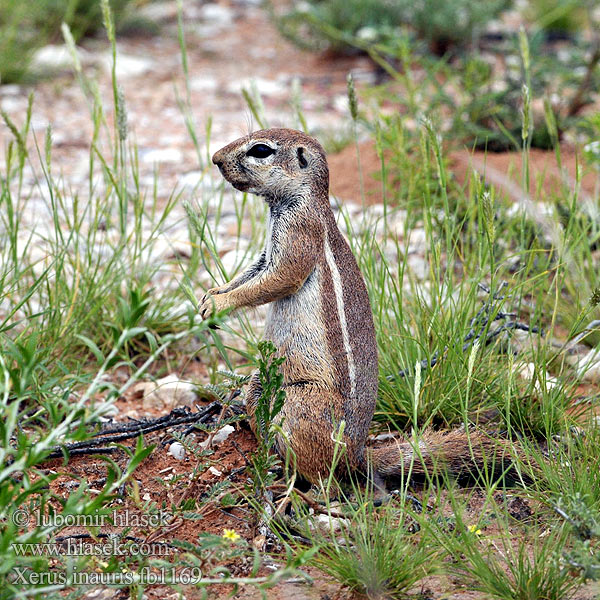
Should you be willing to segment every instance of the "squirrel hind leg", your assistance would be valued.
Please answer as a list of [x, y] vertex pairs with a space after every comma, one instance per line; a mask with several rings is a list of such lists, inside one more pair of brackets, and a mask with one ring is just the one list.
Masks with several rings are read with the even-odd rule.
[[335, 461], [335, 476], [339, 479], [345, 479], [349, 472], [356, 473], [366, 470], [366, 463], [364, 453], [364, 446], [359, 447], [355, 441], [345, 434], [339, 439], [338, 432], [343, 415], [339, 413], [344, 400], [338, 393], [311, 383], [295, 385], [286, 387], [286, 398], [282, 412], [282, 427], [284, 434], [278, 442], [279, 454], [291, 449], [297, 472], [313, 483], [326, 480], [331, 474], [332, 467]]
[[[327, 479], [330, 475], [333, 462], [337, 460], [335, 474], [338, 479], [347, 478], [348, 473], [361, 474], [367, 472], [364, 445], [360, 446], [346, 434], [338, 442], [336, 434], [343, 417], [339, 412], [343, 404], [343, 398], [336, 392], [325, 389], [313, 383], [299, 383], [285, 386], [286, 396], [280, 415], [283, 433], [277, 436], [275, 447], [278, 454], [284, 460], [289, 456], [290, 462], [302, 477], [312, 483], [316, 484]], [[256, 408], [262, 392], [258, 376], [255, 374], [252, 378], [246, 393], [246, 406], [251, 428], [255, 436], [259, 435], [255, 417]]]

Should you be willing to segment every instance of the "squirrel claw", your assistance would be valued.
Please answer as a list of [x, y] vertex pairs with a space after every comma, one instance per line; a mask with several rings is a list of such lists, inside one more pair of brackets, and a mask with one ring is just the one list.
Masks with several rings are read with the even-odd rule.
[[213, 315], [229, 308], [229, 305], [225, 295], [214, 296], [207, 291], [207, 299], [200, 305], [199, 312], [201, 319], [205, 320]]

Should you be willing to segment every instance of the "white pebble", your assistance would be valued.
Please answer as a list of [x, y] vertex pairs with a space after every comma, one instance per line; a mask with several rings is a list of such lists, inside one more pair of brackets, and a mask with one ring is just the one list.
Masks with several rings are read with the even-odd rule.
[[169, 447], [169, 452], [174, 458], [178, 460], [182, 460], [185, 456], [185, 449], [183, 445], [179, 442], [173, 442]]
[[600, 352], [597, 348], [592, 350], [578, 361], [577, 368], [578, 375], [585, 381], [600, 382]]
[[[224, 442], [234, 430], [234, 427], [230, 425], [226, 425], [216, 432], [212, 439], [212, 445], [218, 445]], [[210, 435], [205, 441], [200, 443], [201, 448], [206, 448], [210, 439]]]

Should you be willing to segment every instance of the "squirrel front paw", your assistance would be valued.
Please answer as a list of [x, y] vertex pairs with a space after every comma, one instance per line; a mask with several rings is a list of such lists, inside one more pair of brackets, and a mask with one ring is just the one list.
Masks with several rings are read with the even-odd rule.
[[220, 286], [214, 287], [207, 290], [201, 300], [200, 304], [202, 305], [212, 296], [213, 296], [225, 293], [228, 291], [228, 284]]
[[219, 292], [215, 295], [213, 295], [210, 289], [205, 295], [199, 309], [200, 317], [204, 320], [215, 314], [219, 313], [231, 307], [230, 306], [226, 292]]

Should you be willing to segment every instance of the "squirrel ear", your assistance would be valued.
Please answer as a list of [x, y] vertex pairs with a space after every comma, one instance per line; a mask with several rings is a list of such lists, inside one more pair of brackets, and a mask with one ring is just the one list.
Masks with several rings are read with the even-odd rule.
[[305, 156], [304, 154], [305, 150], [302, 146], [297, 149], [297, 155], [299, 164], [301, 168], [306, 168], [308, 165], [308, 161]]

